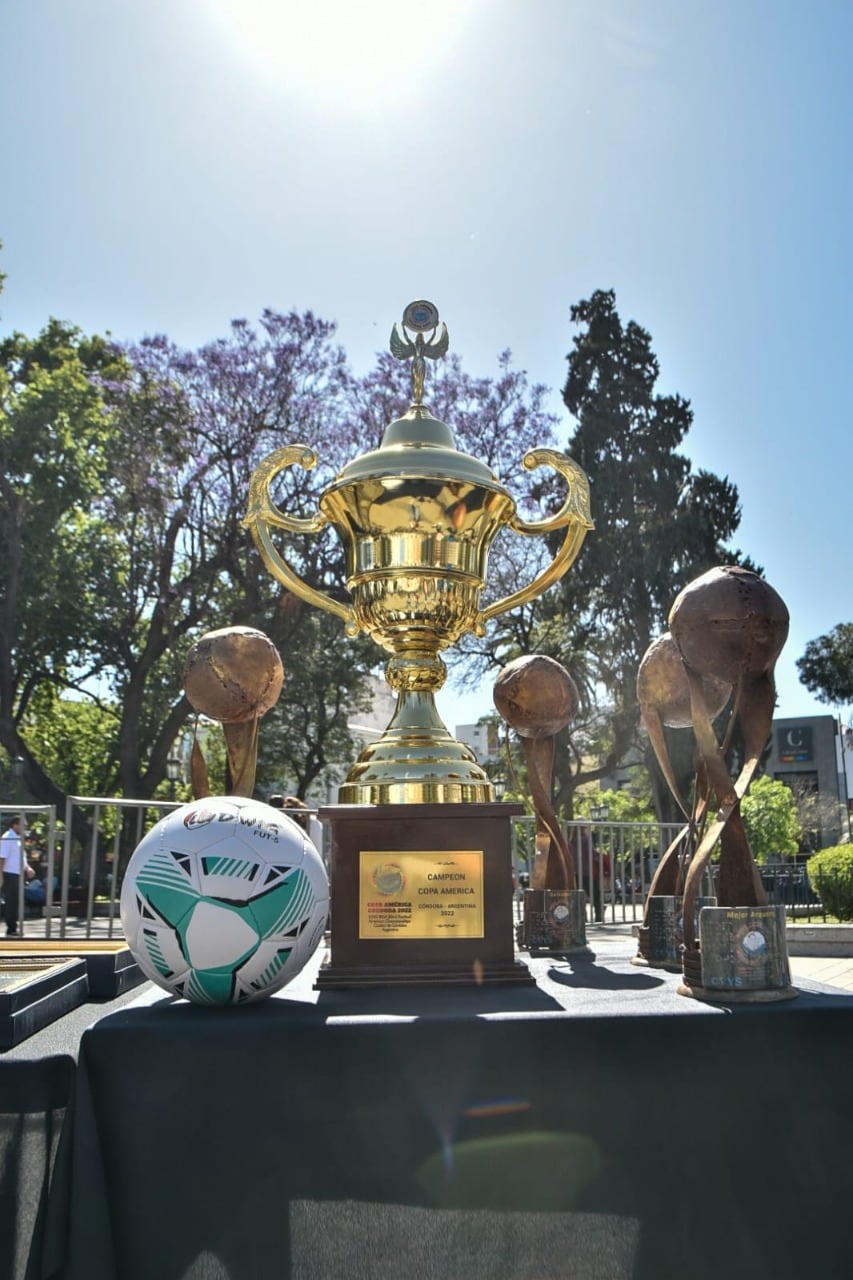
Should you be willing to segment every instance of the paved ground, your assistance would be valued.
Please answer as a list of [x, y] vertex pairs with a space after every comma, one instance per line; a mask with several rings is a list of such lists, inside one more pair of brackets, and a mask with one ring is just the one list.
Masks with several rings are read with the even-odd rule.
[[797, 984], [798, 979], [805, 979], [853, 992], [853, 957], [810, 957], [799, 956], [789, 958], [793, 985]]

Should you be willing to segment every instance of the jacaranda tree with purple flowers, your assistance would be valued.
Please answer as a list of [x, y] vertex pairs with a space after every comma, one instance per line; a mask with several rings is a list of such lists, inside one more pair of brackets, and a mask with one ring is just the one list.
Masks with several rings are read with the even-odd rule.
[[[334, 326], [310, 314], [265, 312], [257, 325], [235, 320], [226, 336], [190, 352], [161, 336], [118, 347], [102, 342], [103, 358], [80, 365], [96, 436], [72, 406], [67, 416], [90, 467], [68, 500], [81, 532], [79, 554], [62, 560], [62, 599], [82, 602], [71, 615], [63, 661], [61, 612], [51, 663], [29, 662], [27, 652], [12, 640], [21, 661], [17, 700], [11, 700], [17, 733], [0, 742], [31, 759], [30, 791], [57, 802], [59, 790], [37, 765], [35, 732], [26, 741], [26, 689], [76, 687], [82, 696], [99, 697], [114, 745], [115, 770], [103, 788], [144, 799], [162, 783], [169, 749], [193, 714], [182, 692], [181, 672], [188, 647], [201, 633], [223, 625], [246, 624], [261, 627], [279, 647], [286, 672], [282, 698], [263, 723], [258, 783], [269, 788], [284, 779], [302, 796], [329, 765], [352, 757], [346, 714], [365, 704], [367, 675], [383, 660], [374, 644], [347, 638], [337, 620], [304, 604], [268, 575], [243, 525], [250, 474], [261, 459], [283, 444], [305, 442], [316, 449], [321, 463], [314, 471], [293, 467], [281, 475], [275, 501], [292, 514], [312, 514], [323, 489], [349, 458], [379, 444], [387, 422], [406, 410], [410, 397], [409, 369], [385, 354], [366, 377], [354, 378], [334, 337]], [[439, 363], [427, 393], [433, 412], [453, 426], [459, 447], [484, 457], [518, 493], [530, 482], [519, 466], [526, 448], [553, 442], [553, 422], [543, 409], [544, 388], [532, 387], [504, 353], [495, 379], [468, 376], [457, 358]], [[319, 538], [285, 537], [283, 551], [307, 583], [346, 599], [343, 549], [332, 531]], [[517, 568], [510, 557], [503, 563], [510, 579], [495, 590], [513, 589]], [[48, 459], [58, 429], [47, 422], [44, 451]], [[44, 547], [50, 546], [50, 520], [39, 530]], [[40, 384], [25, 388], [26, 394], [38, 400]], [[38, 619], [27, 616], [26, 627], [37, 631]]]

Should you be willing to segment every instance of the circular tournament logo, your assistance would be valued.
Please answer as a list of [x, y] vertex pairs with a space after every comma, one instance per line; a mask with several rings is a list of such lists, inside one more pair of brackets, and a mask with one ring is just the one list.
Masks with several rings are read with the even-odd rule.
[[411, 303], [406, 307], [403, 317], [403, 323], [406, 328], [416, 332], [425, 332], [433, 330], [438, 327], [439, 317], [438, 310], [434, 304], [425, 300], [419, 300]]
[[751, 958], [764, 954], [767, 950], [767, 940], [764, 934], [757, 930], [753, 929], [746, 933], [742, 940], [742, 948], [747, 957]]
[[405, 878], [401, 868], [398, 864], [389, 862], [377, 865], [373, 870], [372, 879], [374, 886], [380, 894], [388, 896], [402, 891], [405, 885]]

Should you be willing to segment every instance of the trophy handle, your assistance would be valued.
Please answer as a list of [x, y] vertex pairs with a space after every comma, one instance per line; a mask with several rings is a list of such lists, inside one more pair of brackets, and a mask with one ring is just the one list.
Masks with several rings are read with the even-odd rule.
[[330, 522], [321, 511], [308, 518], [288, 516], [275, 505], [270, 494], [270, 486], [275, 476], [287, 467], [298, 465], [309, 471], [317, 464], [317, 455], [309, 446], [297, 444], [286, 446], [275, 451], [258, 465], [251, 476], [249, 487], [249, 507], [242, 524], [250, 530], [266, 566], [275, 578], [295, 594], [309, 603], [326, 610], [343, 619], [348, 633], [355, 634], [357, 630], [352, 607], [335, 600], [307, 584], [284, 559], [276, 548], [270, 534], [271, 526], [302, 534], [318, 533]]
[[508, 523], [509, 527], [524, 535], [543, 535], [566, 526], [567, 532], [561, 547], [549, 565], [525, 587], [489, 605], [477, 615], [473, 628], [476, 634], [483, 634], [487, 622], [497, 616], [538, 597], [567, 571], [579, 552], [587, 532], [594, 527], [590, 512], [589, 484], [586, 475], [576, 463], [566, 455], [550, 449], [536, 449], [528, 452], [523, 459], [524, 468], [531, 471], [541, 465], [549, 465], [566, 480], [568, 488], [567, 496], [560, 510], [549, 518], [537, 521], [526, 521], [515, 515]]

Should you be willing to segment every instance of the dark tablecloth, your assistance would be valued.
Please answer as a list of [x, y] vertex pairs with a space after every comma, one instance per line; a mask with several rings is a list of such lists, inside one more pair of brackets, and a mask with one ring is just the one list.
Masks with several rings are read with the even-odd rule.
[[196, 1008], [153, 995], [101, 1020], [83, 1036], [71, 1121], [65, 1125], [52, 1195], [46, 1274], [79, 1280], [264, 1280], [274, 1277], [507, 1277], [616, 1277], [751, 1280], [847, 1276], [853, 1264], [848, 1206], [853, 1200], [853, 1112], [849, 1076], [853, 1052], [853, 998], [809, 989], [792, 1003], [725, 1010], [676, 995], [677, 978], [611, 956], [597, 962], [535, 961], [538, 988], [312, 992], [305, 986], [251, 1007], [221, 1011]]

